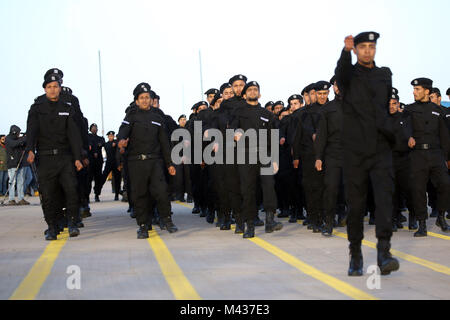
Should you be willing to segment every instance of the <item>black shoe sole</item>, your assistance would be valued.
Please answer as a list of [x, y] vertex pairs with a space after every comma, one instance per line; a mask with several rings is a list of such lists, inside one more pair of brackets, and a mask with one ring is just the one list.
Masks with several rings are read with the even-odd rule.
[[382, 268], [380, 266], [381, 275], [388, 275], [392, 272], [398, 271], [399, 269], [399, 262], [395, 259], [391, 261], [386, 265]]
[[358, 271], [354, 271], [352, 272], [348, 271], [348, 276], [353, 277], [358, 277], [363, 276], [363, 271], [361, 270], [356, 270]]
[[415, 239], [416, 238], [427, 237], [427, 234], [414, 234]]
[[75, 231], [68, 234], [70, 235], [68, 236], [72, 237], [76, 237], [80, 235], [80, 232]]

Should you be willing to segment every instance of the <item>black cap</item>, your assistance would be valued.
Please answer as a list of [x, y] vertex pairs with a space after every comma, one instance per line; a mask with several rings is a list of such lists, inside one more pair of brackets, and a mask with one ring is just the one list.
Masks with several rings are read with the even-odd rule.
[[61, 89], [62, 89], [62, 93], [70, 95], [72, 95], [72, 91], [71, 88], [63, 86]]
[[331, 81], [329, 81], [332, 86], [333, 86], [336, 80], [336, 76], [335, 75], [329, 80]]
[[181, 121], [179, 120], [183, 118], [187, 119], [186, 115], [184, 114], [183, 114], [179, 116], [178, 121]]
[[329, 90], [331, 86], [331, 84], [329, 82], [325, 81], [319, 81], [312, 87], [317, 91]]
[[248, 88], [256, 86], [258, 89], [259, 91], [260, 89], [260, 85], [255, 81], [251, 81], [247, 83], [246, 82], [245, 88], [244, 86], [242, 93], [240, 94], [244, 95], [248, 89]]
[[218, 91], [220, 90], [213, 88], [208, 90], [203, 94], [207, 95], [214, 94], [214, 95], [220, 92]]
[[446, 92], [446, 95], [450, 95], [450, 88], [448, 88]]
[[229, 83], [224, 83], [220, 88], [220, 93], [223, 94], [224, 90], [227, 88], [231, 88], [231, 84]]
[[46, 72], [44, 76], [44, 81], [48, 76], [53, 75], [57, 75], [62, 79], [64, 75], [62, 71], [60, 69], [56, 68], [51, 68], [53, 69], [50, 69]]
[[211, 102], [211, 106], [215, 104], [222, 96], [220, 93], [219, 93], [215, 94], [215, 95], [212, 101]]
[[368, 42], [376, 43], [379, 38], [380, 38], [380, 34], [377, 33], [372, 31], [373, 32], [364, 32], [357, 35], [354, 39], [354, 43], [355, 47], [359, 44], [361, 43]]
[[399, 101], [400, 99], [398, 95], [394, 93], [391, 94], [391, 99], [393, 99]]
[[273, 107], [274, 103], [273, 101], [270, 101], [265, 104], [265, 108], [270, 107], [268, 106]]
[[416, 86], [421, 86], [423, 87], [431, 90], [433, 85], [433, 81], [431, 79], [425, 78], [416, 78], [418, 79], [414, 79], [411, 83], [411, 85]]
[[278, 105], [280, 105], [284, 107], [285, 105], [283, 101], [277, 101], [273, 104], [273, 108], [274, 107]]
[[107, 136], [111, 135], [115, 135], [115, 132], [113, 131], [109, 131], [107, 134]]
[[49, 83], [55, 82], [55, 81], [59, 83], [60, 87], [62, 84], [62, 79], [59, 75], [55, 74], [51, 74], [46, 77], [42, 86], [43, 86], [44, 89]]
[[95, 126], [98, 128], [97, 124], [93, 123], [92, 123], [89, 128], [90, 131], [94, 125]]
[[398, 95], [398, 90], [396, 88], [392, 87], [392, 94]]
[[289, 106], [291, 102], [293, 100], [299, 100], [301, 104], [302, 102], [303, 104], [303, 98], [302, 96], [298, 94], [293, 94], [295, 95], [291, 95], [288, 99], [288, 102]]
[[432, 88], [431, 92], [429, 93], [431, 94], [435, 93], [439, 96], [437, 97], [441, 97], [441, 94], [440, 89], [436, 88]]
[[150, 95], [151, 87], [148, 83], [141, 83], [137, 85], [133, 92], [134, 99], [137, 100], [140, 94], [145, 93], [149, 93]]
[[236, 81], [241, 80], [245, 82], [246, 83], [247, 81], [247, 77], [241, 74], [237, 74], [239, 75], [236, 75], [231, 78], [230, 77], [229, 84], [231, 85]]

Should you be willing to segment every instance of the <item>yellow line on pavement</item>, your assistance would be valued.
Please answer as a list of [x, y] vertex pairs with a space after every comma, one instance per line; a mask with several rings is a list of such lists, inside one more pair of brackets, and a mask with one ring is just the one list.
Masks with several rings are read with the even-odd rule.
[[[433, 237], [438, 238], [445, 240], [450, 240], [450, 236], [448, 236], [436, 233], [430, 232], [428, 231], [427, 233], [428, 235]], [[403, 227], [402, 230], [410, 231], [408, 227]], [[411, 231], [413, 231], [412, 229]], [[416, 231], [415, 229], [414, 231]]]
[[[448, 275], [450, 275], [450, 268], [440, 264], [436, 263], [408, 254], [402, 252], [394, 249], [389, 250], [393, 255], [410, 262], [423, 266], [432, 270], [438, 272]], [[376, 244], [367, 240], [363, 240], [362, 243], [364, 245], [371, 248], [376, 249]], [[336, 231], [333, 231], [333, 234], [343, 239], [347, 239], [347, 235], [348, 234]]]
[[62, 249], [66, 243], [69, 236], [67, 229], [59, 235], [57, 241], [51, 241], [47, 246], [43, 253], [30, 270], [27, 275], [9, 299], [10, 300], [34, 300], [38, 294], [43, 284], [44, 284], [52, 269], [54, 264]]
[[161, 270], [166, 280], [174, 295], [175, 299], [180, 300], [201, 300], [201, 298], [184, 274], [180, 267], [178, 265], [164, 242], [159, 236], [156, 231], [153, 230], [149, 232], [149, 237], [148, 241], [159, 264]]

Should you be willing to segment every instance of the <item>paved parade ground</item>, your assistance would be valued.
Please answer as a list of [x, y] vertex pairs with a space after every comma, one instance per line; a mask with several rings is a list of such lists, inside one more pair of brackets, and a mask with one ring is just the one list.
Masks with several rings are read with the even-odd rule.
[[[38, 198], [27, 199], [34, 205], [26, 207], [0, 207], [0, 299], [89, 299], [131, 299], [236, 300], [365, 299], [450, 299], [450, 237], [443, 235], [435, 225], [435, 217], [428, 220], [429, 237], [416, 239], [411, 231], [401, 230], [393, 235], [392, 252], [400, 261], [400, 270], [379, 280], [373, 272], [357, 278], [347, 277], [348, 245], [345, 228], [337, 228], [333, 238], [326, 238], [319, 234], [314, 234], [299, 223], [291, 224], [285, 219], [280, 219], [284, 225], [284, 230], [271, 234], [266, 234], [263, 227], [256, 228], [256, 239], [246, 240], [232, 231], [222, 231], [192, 213], [190, 204], [172, 203], [173, 219], [179, 231], [173, 235], [154, 226], [148, 241], [136, 239], [137, 224], [126, 212], [128, 204], [114, 201], [108, 185], [100, 203], [91, 203], [92, 217], [84, 220], [85, 227], [78, 238], [68, 238], [67, 231], [52, 242], [45, 242], [43, 232], [46, 228]], [[363, 247], [365, 273], [371, 265], [376, 265], [374, 226], [365, 223], [366, 238]]]

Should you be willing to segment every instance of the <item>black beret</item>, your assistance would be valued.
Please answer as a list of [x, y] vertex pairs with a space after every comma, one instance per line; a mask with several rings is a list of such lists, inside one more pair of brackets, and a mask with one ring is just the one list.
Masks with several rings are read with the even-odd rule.
[[89, 130], [91, 130], [93, 126], [96, 126], [98, 128], [97, 124], [94, 123], [90, 125]]
[[231, 78], [230, 77], [229, 84], [231, 85], [236, 81], [241, 80], [245, 82], [247, 82], [247, 77], [241, 74], [237, 75], [236, 75]]
[[62, 71], [60, 69], [56, 68], [51, 68], [53, 69], [50, 69], [46, 72], [44, 76], [44, 81], [48, 76], [53, 75], [57, 74], [55, 75], [57, 75], [62, 79], [64, 75]]
[[398, 95], [398, 90], [396, 88], [392, 87], [392, 94]]
[[193, 111], [195, 109], [196, 111], [199, 107], [204, 105], [204, 106], [208, 107], [208, 103], [206, 101], [203, 101], [199, 102], [193, 105], [195, 106], [192, 107]]
[[315, 87], [316, 83], [313, 83], [311, 84], [305, 88], [307, 93], [311, 92], [312, 90], [316, 90]]
[[72, 95], [72, 90], [68, 87], [63, 86], [62, 88], [62, 92], [69, 95]]
[[316, 84], [312, 87], [317, 91], [329, 90], [331, 86], [331, 84], [329, 82], [325, 81], [320, 81], [316, 83], [314, 83]]
[[113, 131], [109, 131], [107, 134], [107, 136], [111, 135], [115, 135], [115, 132]]
[[411, 83], [411, 85], [416, 86], [421, 86], [425, 88], [429, 88], [431, 91], [431, 89], [433, 85], [433, 81], [431, 79], [425, 78], [416, 78], [418, 79], [414, 79]]
[[220, 93], [223, 94], [224, 90], [227, 88], [231, 88], [231, 84], [229, 83], [224, 83], [220, 88]]
[[219, 90], [214, 88], [208, 90], [203, 94], [207, 95], [211, 94], [215, 94], [219, 93]]
[[298, 94], [295, 94], [291, 96], [288, 99], [288, 103], [289, 105], [292, 100], [296, 100], [298, 99], [301, 103], [303, 102], [303, 98], [302, 96]]
[[186, 115], [184, 114], [183, 114], [179, 116], [178, 121], [181, 121], [179, 120], [183, 118], [187, 119]]
[[393, 99], [399, 101], [400, 99], [398, 95], [394, 93], [391, 94], [391, 99]]
[[436, 93], [440, 98], [441, 94], [440, 89], [436, 88], [432, 88], [431, 92], [429, 93], [431, 94]]
[[241, 94], [244, 95], [248, 89], [248, 88], [256, 86], [258, 89], [258, 90], [260, 89], [260, 85], [255, 81], [251, 81], [247, 83], [245, 84], [247, 85], [245, 85]]
[[160, 96], [154, 92], [153, 91], [154, 95], [153, 94], [152, 99], [160, 100]]
[[268, 106], [273, 107], [274, 103], [273, 101], [270, 101], [265, 104], [265, 108], [270, 107]]
[[284, 102], [282, 101], [277, 101], [273, 104], [273, 108], [274, 107], [278, 105], [280, 105], [284, 107]]
[[308, 93], [309, 91], [308, 90], [309, 86], [306, 86], [302, 91], [301, 94], [302, 96], [306, 93], [304, 92]]
[[334, 84], [336, 80], [336, 76], [335, 75], [329, 80], [331, 81], [329, 81], [331, 85], [335, 85]]
[[42, 86], [43, 86], [44, 89], [49, 83], [54, 82], [56, 81], [61, 87], [62, 83], [62, 79], [59, 75], [55, 74], [50, 74], [50, 75], [46, 77]]
[[404, 103], [400, 103], [400, 106], [398, 106], [402, 109], [404, 109], [406, 105]]
[[446, 95], [450, 95], [450, 88], [448, 88], [446, 92]]
[[151, 87], [148, 83], [141, 83], [137, 85], [133, 92], [133, 97], [134, 95], [135, 100], [137, 100], [140, 94], [145, 93], [149, 93], [150, 95]]
[[367, 42], [371, 42], [376, 43], [379, 38], [380, 38], [380, 34], [379, 34], [375, 32], [365, 32], [358, 34], [354, 39], [354, 45], [356, 46], [361, 43]]
[[215, 95], [212, 101], [211, 102], [211, 106], [215, 104], [222, 96], [220, 93], [219, 93], [215, 94]]

